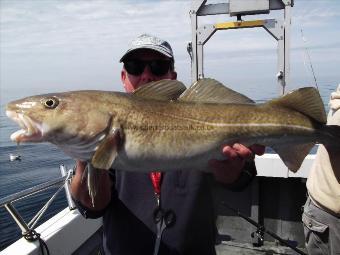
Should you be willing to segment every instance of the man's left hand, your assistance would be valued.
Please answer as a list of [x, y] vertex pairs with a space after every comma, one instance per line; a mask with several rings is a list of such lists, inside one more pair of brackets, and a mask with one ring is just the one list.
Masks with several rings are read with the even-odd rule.
[[246, 160], [253, 160], [255, 155], [264, 155], [265, 147], [261, 145], [253, 145], [249, 147], [249, 148], [241, 144], [236, 143], [231, 146], [223, 146], [222, 153], [228, 158], [225, 160], [219, 160], [213, 159], [209, 161], [209, 165], [216, 180], [222, 183], [226, 184], [230, 184], [234, 182], [238, 179], [245, 164]]

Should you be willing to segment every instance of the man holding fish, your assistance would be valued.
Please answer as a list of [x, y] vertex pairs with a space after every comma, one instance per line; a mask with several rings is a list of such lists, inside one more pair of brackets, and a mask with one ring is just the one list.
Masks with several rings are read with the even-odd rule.
[[[141, 173], [121, 171], [100, 171], [99, 179], [100, 187], [93, 202], [89, 194], [87, 185], [83, 178], [86, 163], [77, 160], [76, 172], [72, 182], [72, 194], [77, 203], [80, 210], [85, 217], [93, 218], [103, 216], [104, 248], [106, 254], [166, 254], [215, 254], [215, 237], [216, 233], [215, 216], [211, 194], [211, 185], [216, 181], [231, 189], [241, 189], [246, 186], [256, 174], [254, 160], [254, 154], [264, 154], [264, 147], [255, 145], [249, 148], [241, 144], [236, 144], [220, 148], [220, 152], [225, 158], [221, 160], [213, 159], [209, 161], [212, 174], [196, 171], [181, 171], [180, 166], [178, 171], [161, 173], [162, 169], [149, 169], [155, 172], [147, 173]], [[144, 34], [133, 41], [131, 47], [123, 56], [120, 61], [125, 64], [121, 72], [121, 79], [126, 92], [130, 93], [147, 83], [164, 79], [176, 80], [177, 76], [174, 67], [174, 59], [171, 47], [167, 42], [156, 37]], [[157, 208], [171, 216], [171, 220], [163, 233], [159, 233], [160, 231], [155, 223], [155, 213]], [[159, 247], [154, 247], [158, 240]], [[155, 232], [159, 237], [155, 239]]]
[[[234, 144], [241, 144], [254, 148], [260, 148], [256, 144], [271, 147], [280, 157], [289, 170], [296, 172], [300, 167], [303, 161], [315, 144], [320, 143], [326, 146], [340, 147], [340, 125], [326, 125], [327, 118], [322, 100], [317, 89], [312, 87], [301, 88], [261, 104], [257, 104], [249, 98], [228, 88], [214, 79], [205, 78], [197, 81], [187, 88], [178, 80], [164, 79], [141, 85], [131, 93], [91, 90], [71, 91], [30, 96], [10, 102], [6, 107], [6, 115], [19, 125], [20, 129], [10, 135], [10, 139], [18, 143], [25, 142], [48, 142], [54, 144], [71, 157], [89, 163], [86, 168], [88, 173], [87, 182], [93, 206], [96, 192], [98, 176], [96, 169], [114, 169], [122, 171], [148, 172], [152, 169], [160, 169], [164, 172], [172, 172], [178, 169], [212, 172], [217, 176], [222, 172], [211, 170], [211, 164], [218, 166], [216, 159], [226, 160], [220, 149], [231, 156], [235, 150], [243, 151]], [[123, 64], [126, 70], [134, 72], [133, 76], [139, 76], [147, 67], [158, 76], [164, 76], [163, 70], [155, 67], [161, 66], [160, 61], [147, 61], [133, 60]], [[238, 167], [241, 161], [232, 160]], [[235, 158], [243, 153], [234, 153]], [[224, 144], [231, 146], [223, 148]]]
[[6, 107], [6, 115], [19, 124], [20, 129], [10, 136], [14, 142], [50, 142], [78, 161], [76, 172], [72, 182], [72, 193], [85, 217], [104, 217], [104, 248], [107, 254], [150, 254], [152, 249], [157, 254], [198, 254], [215, 254], [215, 215], [211, 190], [212, 184], [216, 182], [229, 188], [236, 189], [246, 185], [256, 173], [253, 156], [264, 152], [264, 146], [269, 146], [276, 152], [291, 171], [296, 172], [315, 143], [321, 143], [327, 148], [340, 146], [340, 126], [326, 123], [327, 118], [318, 89], [311, 87], [300, 88], [263, 104], [257, 104], [249, 98], [228, 88], [214, 79], [201, 79], [187, 88], [181, 82], [177, 81], [172, 50], [166, 41], [147, 35], [142, 35], [134, 41], [121, 60], [124, 64], [121, 76], [125, 89], [129, 93], [93, 90], [73, 91], [32, 96], [10, 102]]

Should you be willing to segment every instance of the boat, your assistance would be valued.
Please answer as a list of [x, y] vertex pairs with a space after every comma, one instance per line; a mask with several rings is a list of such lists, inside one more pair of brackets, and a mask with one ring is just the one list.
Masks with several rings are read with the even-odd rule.
[[[315, 155], [308, 155], [297, 173], [290, 172], [276, 153], [267, 152], [262, 156], [255, 158], [258, 174], [250, 186], [241, 192], [231, 192], [216, 186], [214, 190], [216, 209], [217, 213], [216, 222], [218, 233], [216, 248], [217, 253], [221, 255], [234, 254], [305, 254], [303, 228], [301, 220], [302, 212], [301, 208], [306, 200], [306, 179], [314, 159]], [[88, 220], [84, 219], [75, 207], [70, 196], [69, 186], [72, 170], [60, 164], [62, 176], [57, 179], [0, 199], [0, 206], [4, 206], [16, 222], [23, 233], [23, 237], [0, 252], [0, 255], [27, 254], [103, 254], [101, 243], [102, 219]], [[257, 28], [264, 29], [277, 41], [278, 49], [278, 62], [277, 77], [279, 94], [284, 94], [286, 86], [289, 80], [289, 55], [291, 12], [294, 2], [286, 0], [258, 0], [254, 1], [230, 0], [226, 3], [208, 4], [206, 0], [192, 0], [190, 14], [192, 29], [192, 40], [188, 45], [188, 50], [192, 63], [192, 81], [204, 78], [203, 57], [204, 46], [216, 31], [223, 30]], [[14, 202], [55, 186], [65, 190], [69, 206], [39, 226], [35, 227], [39, 214], [27, 225], [14, 206]], [[284, 12], [284, 20], [268, 19], [243, 21], [242, 17], [248, 15], [264, 14], [269, 15], [272, 10], [280, 10]], [[208, 24], [200, 24], [201, 16], [227, 14], [237, 19], [231, 22]], [[289, 247], [270, 235], [267, 235], [265, 230], [269, 230], [292, 247]], [[41, 213], [47, 208], [43, 207]]]

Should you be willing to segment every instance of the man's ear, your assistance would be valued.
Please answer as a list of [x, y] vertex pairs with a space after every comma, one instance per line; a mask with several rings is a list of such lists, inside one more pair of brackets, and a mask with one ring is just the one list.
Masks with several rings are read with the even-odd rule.
[[125, 84], [126, 76], [127, 78], [126, 72], [123, 68], [121, 71], [121, 80], [123, 84]]
[[172, 71], [171, 74], [171, 78], [172, 80], [176, 80], [177, 78], [177, 72], [176, 71]]

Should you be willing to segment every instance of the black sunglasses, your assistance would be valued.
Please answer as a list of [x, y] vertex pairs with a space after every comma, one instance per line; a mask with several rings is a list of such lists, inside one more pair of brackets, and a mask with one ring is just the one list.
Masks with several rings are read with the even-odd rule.
[[152, 73], [153, 74], [157, 76], [162, 76], [166, 74], [172, 66], [172, 61], [168, 60], [153, 60], [149, 61], [137, 60], [128, 60], [124, 62], [124, 67], [127, 72], [132, 75], [141, 75], [143, 72], [146, 66], [148, 65]]

